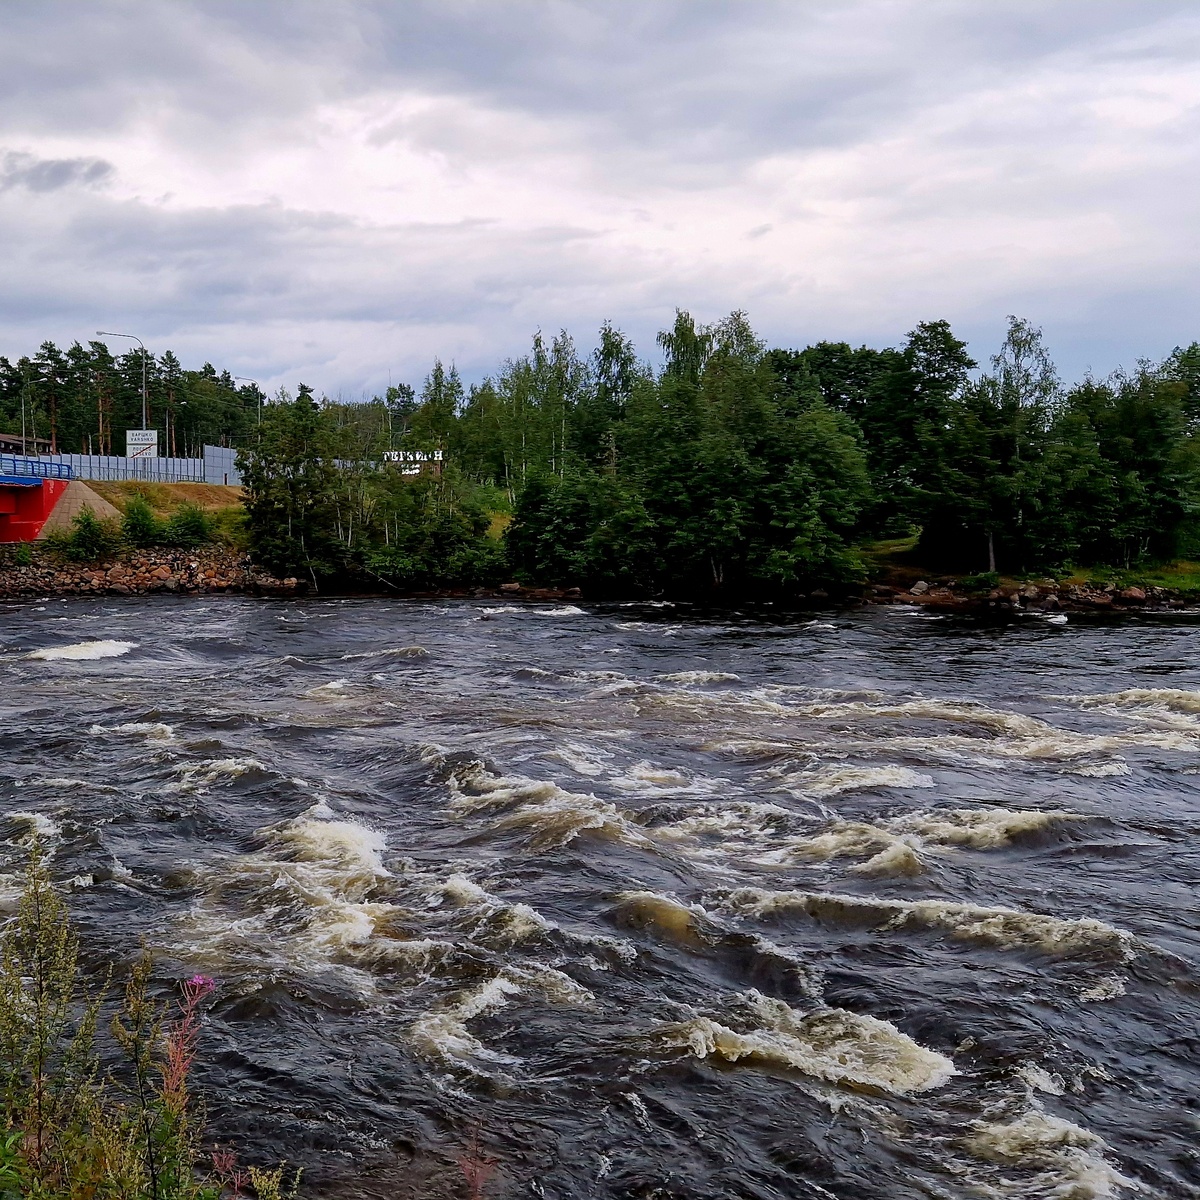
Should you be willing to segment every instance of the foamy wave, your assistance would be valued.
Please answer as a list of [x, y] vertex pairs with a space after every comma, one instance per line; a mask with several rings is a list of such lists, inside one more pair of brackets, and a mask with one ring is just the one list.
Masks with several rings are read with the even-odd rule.
[[1179, 689], [1133, 688], [1111, 693], [1093, 694], [1062, 698], [1072, 700], [1084, 707], [1136, 707], [1154, 706], [1173, 711], [1200, 715], [1200, 691]]
[[515, 942], [539, 935], [557, 928], [555, 924], [531, 907], [522, 903], [509, 903], [494, 895], [461, 873], [454, 873], [438, 886], [438, 893], [455, 904], [472, 910], [487, 920], [492, 920], [499, 924], [504, 940]]
[[1082, 814], [1063, 811], [988, 809], [955, 809], [916, 813], [898, 818], [889, 823], [892, 829], [915, 833], [925, 840], [942, 845], [955, 845], [986, 850], [1006, 847], [1021, 837], [1045, 831], [1060, 823], [1085, 820]]
[[[771, 718], [776, 727], [792, 719], [788, 735], [712, 736], [704, 748], [769, 759], [784, 754], [824, 752], [877, 757], [883, 753], [961, 764], [1003, 766], [1012, 761], [1030, 762], [1088, 760], [1110, 761], [1126, 749], [1140, 747], [1183, 752], [1200, 750], [1200, 717], [1157, 722], [1166, 728], [1106, 734], [1089, 734], [1057, 727], [1038, 717], [993, 709], [972, 701], [925, 698], [900, 701], [806, 699], [798, 703], [791, 698], [796, 689], [773, 687], [730, 692], [678, 691], [647, 694], [634, 700], [639, 711], [652, 715], [657, 707], [689, 712], [702, 720], [725, 720], [741, 714]], [[935, 722], [952, 727], [945, 733], [903, 733], [871, 736], [870, 726], [879, 720]], [[957, 732], [955, 725], [985, 731], [990, 737]], [[813, 780], [820, 787], [819, 773]]]
[[115, 726], [93, 725], [90, 730], [91, 734], [99, 736], [108, 733], [121, 733], [142, 735], [152, 740], [173, 740], [175, 735], [174, 727], [160, 722], [130, 722]]
[[382, 860], [382, 855], [386, 849], [386, 839], [382, 833], [352, 821], [322, 819], [310, 811], [288, 823], [279, 832], [275, 840], [290, 851], [297, 860], [325, 864], [335, 864], [344, 871], [344, 882], [367, 885], [390, 875]]
[[1115, 999], [1126, 994], [1125, 980], [1118, 975], [1114, 974], [1105, 977], [1095, 985], [1080, 992], [1079, 997], [1082, 1001], [1090, 1003]]
[[196, 763], [186, 764], [179, 769], [179, 781], [167, 786], [167, 791], [188, 791], [200, 787], [210, 786], [223, 779], [235, 779], [253, 771], [267, 772], [266, 766], [258, 760], [250, 757], [236, 758], [209, 760]]
[[928, 775], [901, 766], [861, 767], [840, 765], [825, 768], [818, 772], [793, 774], [787, 778], [788, 787], [801, 793], [825, 797], [849, 791], [879, 788], [932, 788], [935, 781]]
[[512, 1056], [489, 1049], [467, 1028], [466, 1021], [502, 1009], [519, 997], [539, 994], [550, 1003], [584, 1007], [594, 1001], [594, 995], [563, 973], [552, 968], [523, 969], [515, 966], [506, 968], [494, 977], [456, 996], [444, 1005], [418, 1018], [408, 1027], [409, 1040], [419, 1054], [470, 1070], [476, 1069], [477, 1062], [512, 1064], [520, 1060]]
[[664, 791], [674, 796], [706, 796], [726, 793], [730, 785], [725, 780], [703, 776], [690, 776], [683, 771], [641, 760], [618, 774], [612, 775], [607, 782], [614, 788], [626, 794], [660, 797]]
[[651, 842], [642, 831], [630, 823], [616, 806], [587, 793], [568, 792], [552, 781], [540, 781], [518, 776], [495, 776], [481, 763], [474, 763], [454, 771], [450, 779], [452, 810], [472, 814], [493, 809], [509, 809], [497, 821], [495, 829], [518, 829], [528, 831], [535, 846], [564, 845], [586, 831], [632, 845], [648, 846]]
[[343, 654], [341, 660], [355, 660], [381, 658], [419, 658], [428, 657], [428, 650], [418, 645], [387, 648], [373, 651]]
[[337, 679], [311, 688], [304, 693], [304, 697], [319, 699], [335, 696], [346, 691], [349, 685], [349, 681], [345, 679]]
[[818, 832], [795, 836], [788, 833], [790, 813], [772, 806], [736, 804], [714, 814], [687, 818], [654, 831], [659, 837], [680, 838], [712, 833], [723, 835], [730, 853], [750, 853], [751, 861], [764, 866], [780, 866], [803, 860], [825, 862], [840, 858], [867, 858], [851, 870], [866, 875], [917, 875], [924, 870], [923, 854], [948, 847], [963, 847], [983, 851], [1005, 847], [1021, 837], [1043, 831], [1060, 822], [1085, 819], [1081, 815], [1066, 812], [954, 809], [908, 814], [882, 823], [836, 821]]
[[617, 895], [618, 913], [624, 923], [639, 928], [650, 928], [675, 940], [683, 942], [695, 941], [700, 930], [712, 927], [713, 923], [707, 912], [699, 904], [688, 904], [673, 897], [649, 891], [630, 891]]
[[612, 756], [583, 745], [567, 742], [550, 752], [548, 756], [562, 762], [577, 774], [587, 777], [596, 777], [602, 775], [606, 769], [602, 758], [608, 758]]
[[1131, 769], [1126, 761], [1122, 759], [1117, 759], [1109, 762], [1071, 764], [1062, 768], [1062, 773], [1094, 778], [1119, 777], [1131, 775]]
[[31, 659], [47, 661], [65, 660], [70, 661], [88, 661], [122, 656], [137, 648], [138, 643], [105, 639], [86, 641], [66, 646], [48, 647], [30, 652], [27, 657]]
[[[392, 877], [382, 860], [386, 842], [379, 832], [347, 820], [321, 820], [313, 809], [269, 832], [264, 850], [230, 859], [216, 872], [206, 873], [207, 892], [178, 929], [177, 937], [190, 952], [221, 970], [274, 960], [280, 967], [303, 974], [335, 968], [359, 994], [372, 995], [375, 983], [361, 968], [377, 963], [424, 971], [453, 949], [448, 943], [413, 937], [393, 926], [398, 911], [379, 891]], [[228, 911], [223, 898], [227, 888], [240, 908], [247, 906], [242, 917]]]
[[870, 1089], [901, 1095], [927, 1091], [941, 1086], [957, 1073], [950, 1058], [919, 1045], [889, 1022], [831, 1007], [803, 1015], [781, 1001], [752, 990], [739, 998], [750, 1012], [750, 1027], [741, 1031], [703, 1016], [664, 1029], [660, 1034], [666, 1045], [684, 1049], [699, 1058], [716, 1056], [733, 1063], [745, 1059], [771, 1065], [788, 1067], [830, 1083]]
[[50, 840], [59, 837], [62, 832], [61, 826], [51, 817], [44, 813], [33, 811], [16, 811], [6, 814], [10, 820], [23, 824], [28, 827], [26, 837], [42, 840]]
[[866, 924], [881, 930], [928, 929], [942, 930], [959, 940], [978, 941], [1006, 950], [1035, 950], [1052, 955], [1081, 953], [1101, 954], [1128, 963], [1135, 955], [1132, 934], [1092, 918], [1061, 918], [1022, 910], [934, 900], [904, 901], [841, 894], [744, 888], [723, 895], [721, 905], [734, 913], [757, 917], [796, 911], [819, 920]]
[[470, 1066], [477, 1060], [509, 1064], [517, 1061], [514, 1057], [490, 1050], [468, 1030], [465, 1021], [506, 1006], [522, 989], [515, 981], [500, 975], [457, 997], [444, 1008], [423, 1015], [411, 1024], [408, 1031], [409, 1040], [417, 1052], [425, 1056], [463, 1066]]
[[757, 846], [768, 844], [792, 818], [790, 811], [777, 805], [745, 801], [705, 805], [703, 809], [679, 820], [654, 829], [655, 837], [672, 841], [688, 840], [708, 836], [718, 837], [724, 845]]
[[1003, 1195], [1049, 1200], [1113, 1200], [1123, 1189], [1137, 1186], [1134, 1181], [1121, 1174], [1105, 1160], [1104, 1153], [1108, 1148], [1100, 1137], [1064, 1119], [1048, 1114], [1038, 1105], [1013, 1120], [1002, 1123], [980, 1123], [963, 1141], [964, 1147], [977, 1158], [1006, 1167], [1016, 1166], [1037, 1171], [1036, 1177], [1029, 1182], [1002, 1181]]
[[688, 685], [698, 685], [728, 682], [740, 682], [741, 677], [735, 673], [701, 670], [693, 670], [661, 674], [655, 677], [661, 680]]

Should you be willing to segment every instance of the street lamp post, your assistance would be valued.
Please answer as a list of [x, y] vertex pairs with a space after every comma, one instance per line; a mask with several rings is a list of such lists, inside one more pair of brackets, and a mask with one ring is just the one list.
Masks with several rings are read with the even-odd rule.
[[147, 384], [147, 354], [145, 346], [141, 339], [134, 335], [102, 331], [97, 331], [97, 336], [107, 337], [112, 336], [127, 338], [138, 342], [141, 348], [142, 360], [142, 429], [146, 430], [148, 417]]

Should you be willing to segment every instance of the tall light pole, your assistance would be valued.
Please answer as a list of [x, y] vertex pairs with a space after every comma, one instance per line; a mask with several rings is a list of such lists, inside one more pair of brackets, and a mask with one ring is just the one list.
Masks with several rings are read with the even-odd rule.
[[148, 417], [147, 384], [147, 353], [143, 341], [134, 335], [102, 331], [97, 331], [97, 336], [107, 337], [112, 336], [127, 338], [138, 342], [142, 355], [142, 429], [146, 430]]

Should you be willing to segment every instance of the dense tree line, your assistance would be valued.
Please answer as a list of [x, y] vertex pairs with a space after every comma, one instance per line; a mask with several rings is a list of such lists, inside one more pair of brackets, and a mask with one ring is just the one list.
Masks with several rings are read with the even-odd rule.
[[[35, 446], [44, 452], [124, 455], [124, 430], [142, 427], [143, 358], [139, 347], [115, 356], [103, 341], [75, 342], [65, 350], [47, 340], [32, 357], [0, 358], [0, 433], [25, 434], [31, 453]], [[207, 362], [200, 370], [185, 370], [171, 350], [159, 356], [146, 355], [146, 389], [148, 427], [160, 430], [160, 453], [183, 457], [199, 456], [203, 444], [241, 445], [253, 431], [264, 396], [254, 384], [236, 380], [227, 370], [219, 372]]]
[[[511, 571], [542, 583], [581, 585], [594, 594], [787, 594], [854, 583], [863, 573], [854, 547], [866, 540], [919, 535], [918, 552], [928, 564], [966, 573], [1047, 569], [1070, 563], [1125, 565], [1191, 553], [1197, 548], [1200, 493], [1200, 344], [1176, 351], [1166, 361], [1064, 387], [1035, 327], [1011, 317], [1004, 345], [982, 370], [944, 320], [922, 323], [898, 347], [880, 350], [825, 342], [799, 350], [768, 349], [740, 313], [705, 327], [684, 312], [659, 336], [662, 366], [647, 365], [622, 333], [606, 324], [591, 356], [581, 356], [566, 333], [544, 340], [479, 384], [466, 389], [454, 369], [436, 363], [419, 394], [403, 386], [362, 405], [319, 403], [308, 388], [268, 405], [246, 444], [249, 525], [257, 554], [275, 568], [319, 576], [349, 569], [406, 587], [478, 583]], [[407, 477], [382, 460], [385, 449], [444, 450], [444, 470]], [[492, 535], [510, 517], [503, 541]]]

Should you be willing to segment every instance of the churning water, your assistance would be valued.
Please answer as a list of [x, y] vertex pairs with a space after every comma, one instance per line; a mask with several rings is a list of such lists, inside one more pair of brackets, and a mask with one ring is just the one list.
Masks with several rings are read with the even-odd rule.
[[987, 627], [894, 607], [814, 620], [695, 614], [683, 607], [317, 600], [289, 603], [218, 599], [50, 602], [0, 608], [0, 794], [9, 904], [24, 838], [37, 830], [80, 920], [90, 961], [131, 958], [141, 937], [157, 949], [162, 983], [199, 970], [222, 981], [204, 1036], [202, 1080], [214, 1132], [261, 1158], [305, 1163], [310, 1196], [461, 1196], [457, 1157], [474, 1136], [499, 1166], [488, 1188], [494, 1197], [1087, 1198], [1200, 1196], [1196, 849], [1200, 818], [1200, 648], [1191, 618]]

